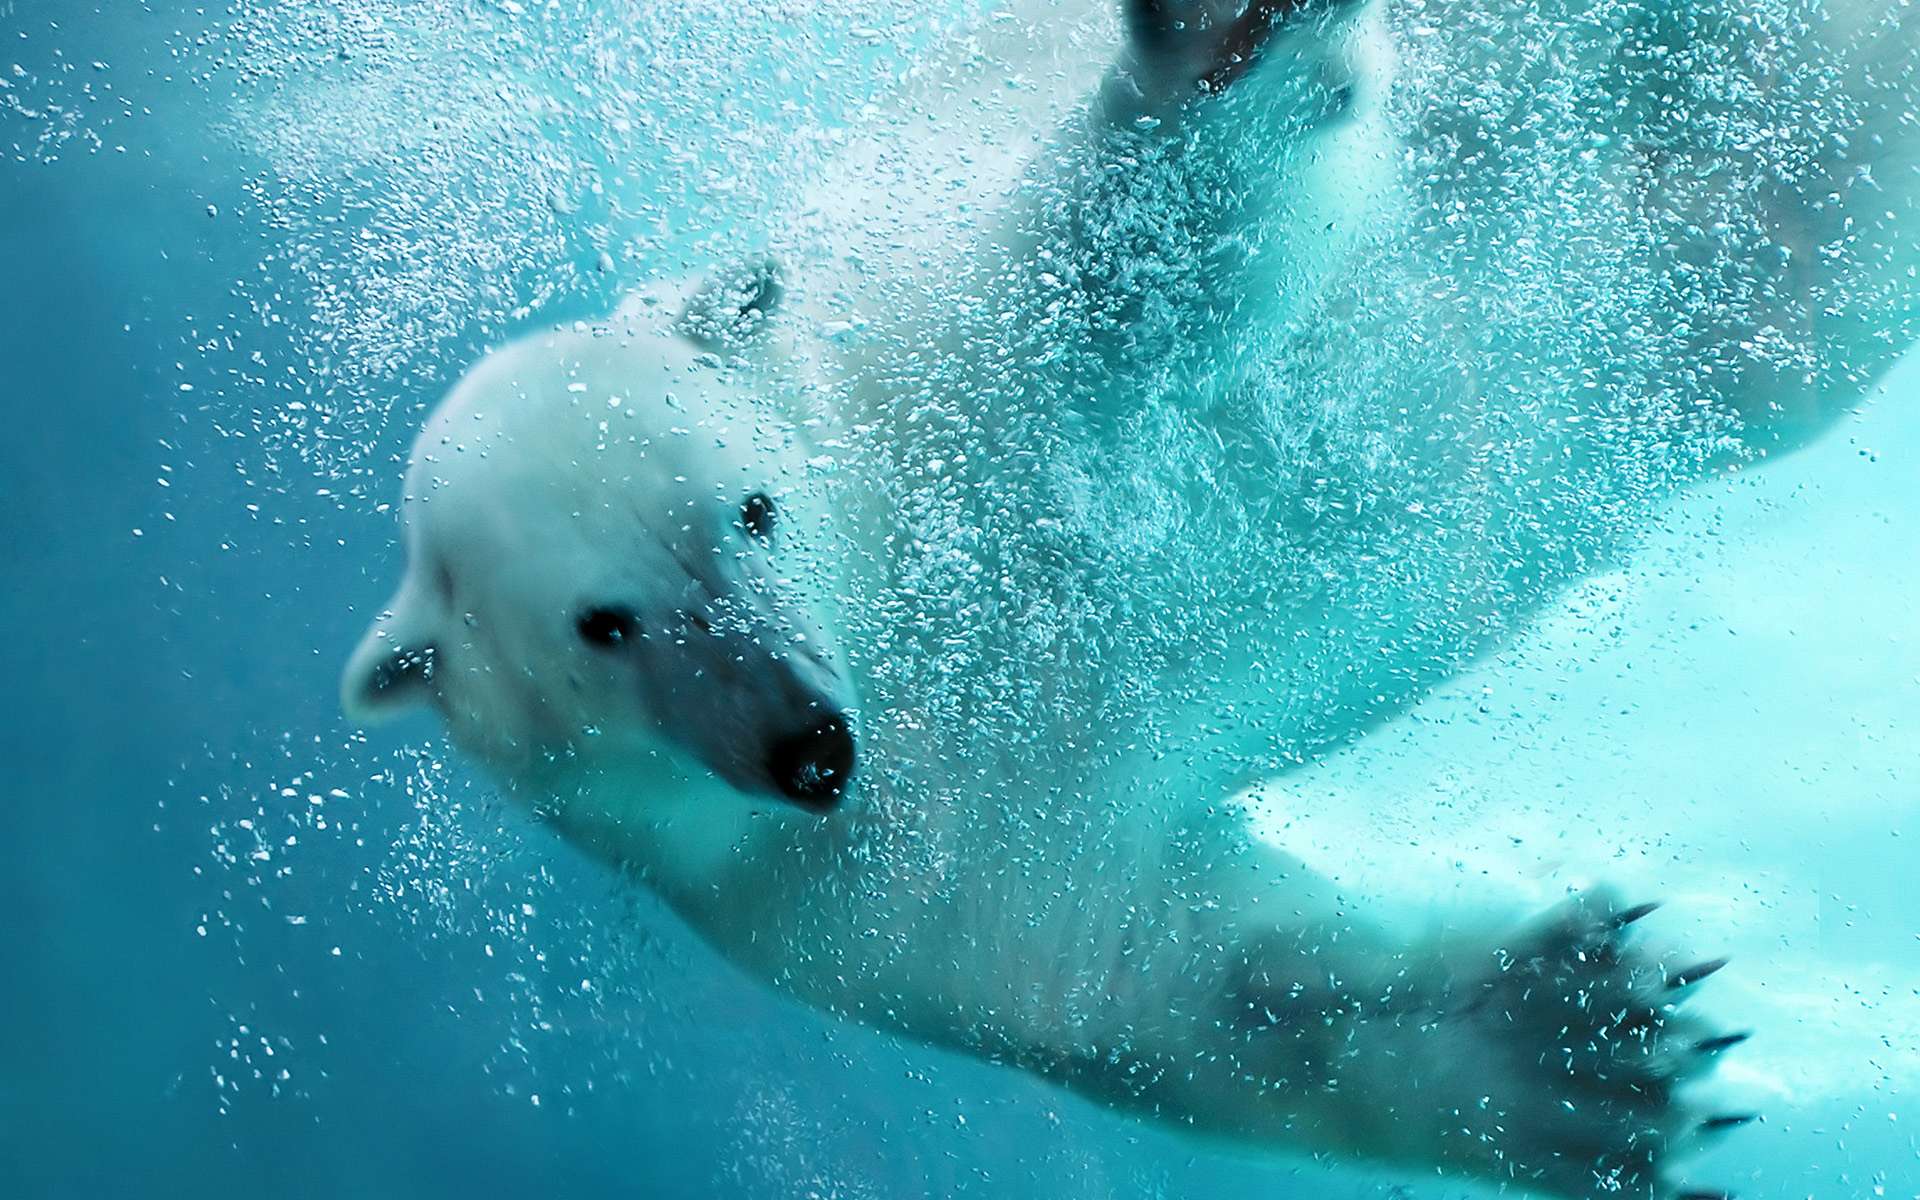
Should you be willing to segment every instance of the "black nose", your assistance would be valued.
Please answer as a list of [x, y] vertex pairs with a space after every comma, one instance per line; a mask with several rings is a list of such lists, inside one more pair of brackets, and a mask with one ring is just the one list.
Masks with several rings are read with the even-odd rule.
[[800, 805], [817, 810], [829, 809], [841, 796], [852, 776], [855, 757], [854, 739], [846, 722], [840, 715], [832, 715], [803, 732], [783, 738], [773, 744], [766, 761], [770, 777], [784, 796]]

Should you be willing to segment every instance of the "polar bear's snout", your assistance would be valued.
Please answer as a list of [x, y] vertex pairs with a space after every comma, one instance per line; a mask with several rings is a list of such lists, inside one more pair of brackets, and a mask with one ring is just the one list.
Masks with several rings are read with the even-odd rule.
[[839, 800], [852, 776], [856, 756], [853, 735], [845, 717], [834, 713], [804, 731], [780, 739], [773, 744], [765, 764], [769, 776], [788, 799], [809, 808], [826, 809]]
[[682, 612], [673, 632], [636, 639], [632, 663], [642, 700], [662, 736], [743, 793], [778, 796], [817, 812], [830, 808], [843, 796], [855, 770], [856, 740], [850, 715], [851, 689], [841, 672], [818, 649], [823, 639], [803, 613], [742, 599], [737, 591], [700, 612]]

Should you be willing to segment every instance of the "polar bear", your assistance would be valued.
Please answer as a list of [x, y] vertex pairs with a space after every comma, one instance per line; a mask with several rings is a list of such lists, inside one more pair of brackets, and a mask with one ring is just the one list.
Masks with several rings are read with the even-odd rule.
[[[1753, 33], [1735, 12], [1720, 27], [1610, 10], [1545, 64], [1469, 35], [1454, 62], [1537, 98], [1555, 70], [1596, 79], [1549, 113], [1393, 102], [1397, 33], [1381, 5], [1342, 0], [1129, 1], [1117, 60], [1047, 132], [1021, 133], [1096, 56], [1106, 26], [1020, 8], [965, 42], [767, 238], [769, 252], [640, 292], [609, 319], [533, 336], [486, 355], [438, 406], [414, 445], [404, 488], [406, 575], [345, 668], [343, 704], [362, 720], [431, 705], [461, 745], [564, 837], [641, 878], [697, 933], [754, 976], [823, 1010], [1031, 1071], [1114, 1107], [1238, 1143], [1347, 1154], [1564, 1195], [1711, 1196], [1676, 1173], [1690, 1151], [1751, 1117], [1699, 1107], [1692, 1084], [1741, 1039], [1681, 1007], [1720, 961], [1656, 953], [1632, 935], [1652, 907], [1587, 893], [1528, 923], [1495, 913], [1413, 929], [1355, 910], [1332, 883], [1246, 829], [1233, 797], [1402, 706], [1607, 554], [1679, 483], [1809, 438], [1895, 355], [1914, 315], [1916, 252], [1896, 234], [1912, 213], [1911, 72], [1893, 46], [1916, 18], [1863, 4], [1778, 50], [1838, 64], [1823, 99], [1845, 124], [1773, 159], [1750, 189], [1727, 177], [1754, 148], [1713, 143], [1731, 122], [1712, 94], [1682, 106], [1675, 43]], [[987, 131], [978, 153], [926, 150], [923, 117]]]

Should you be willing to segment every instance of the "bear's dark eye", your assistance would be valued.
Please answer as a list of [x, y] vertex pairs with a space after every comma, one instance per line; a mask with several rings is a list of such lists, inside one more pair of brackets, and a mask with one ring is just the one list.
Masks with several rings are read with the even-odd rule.
[[582, 640], [596, 647], [606, 649], [618, 647], [636, 636], [639, 631], [638, 619], [631, 609], [616, 606], [591, 608], [580, 614], [576, 620], [576, 629]]
[[750, 535], [763, 541], [770, 538], [774, 528], [776, 512], [774, 502], [765, 493], [757, 492], [748, 496], [742, 505], [740, 520], [743, 526]]

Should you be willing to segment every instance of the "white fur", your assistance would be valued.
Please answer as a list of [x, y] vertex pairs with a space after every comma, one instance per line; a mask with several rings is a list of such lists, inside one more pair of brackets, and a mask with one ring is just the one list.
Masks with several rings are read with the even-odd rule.
[[[1592, 436], [1612, 416], [1586, 393], [1522, 404], [1535, 358], [1479, 353], [1447, 300], [1472, 274], [1442, 277], [1451, 207], [1425, 207], [1387, 102], [1391, 37], [1378, 7], [1291, 23], [1220, 96], [1196, 96], [1205, 57], [1111, 54], [1111, 23], [1024, 5], [995, 20], [904, 90], [897, 113], [770, 234], [780, 285], [749, 268], [642, 294], [601, 327], [541, 334], [488, 355], [447, 398], [417, 442], [406, 485], [408, 576], [346, 671], [347, 707], [367, 717], [420, 701], [568, 837], [641, 875], [704, 937], [752, 973], [824, 1009], [1038, 1071], [1089, 1096], [1222, 1137], [1364, 1155], [1587, 1195], [1598, 1171], [1645, 1195], [1694, 1138], [1686, 1105], [1622, 1092], [1636, 1071], [1697, 1069], [1697, 1023], [1671, 1011], [1657, 1045], [1613, 1052], [1606, 1029], [1619, 1013], [1670, 1003], [1652, 958], [1618, 943], [1610, 899], [1591, 896], [1519, 932], [1493, 913], [1426, 930], [1367, 920], [1300, 862], [1247, 837], [1230, 797], [1401, 706], [1583, 570], [1663, 486], [1649, 448], [1686, 440], [1671, 426]], [[851, 714], [860, 751], [855, 788], [826, 819], [790, 807], [752, 774], [769, 737], [827, 707]], [[578, 614], [610, 602], [638, 613], [647, 635], [612, 652], [580, 642]], [[774, 497], [781, 517], [770, 547], [739, 526], [742, 496]], [[1377, 379], [1342, 329], [1384, 339]]]

